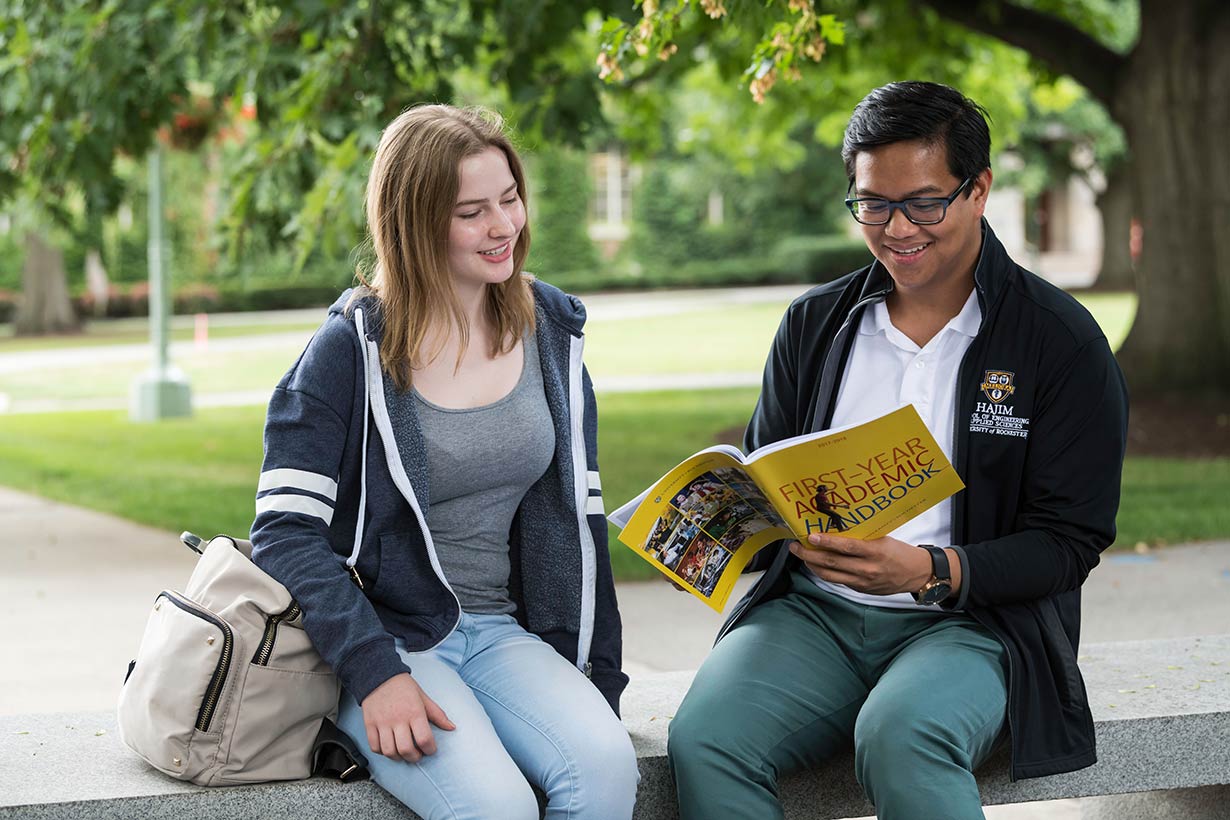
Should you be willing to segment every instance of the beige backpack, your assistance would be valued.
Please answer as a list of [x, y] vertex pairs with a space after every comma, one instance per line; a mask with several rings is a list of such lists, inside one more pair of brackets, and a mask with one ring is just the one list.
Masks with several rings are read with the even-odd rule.
[[183, 593], [165, 590], [157, 596], [135, 660], [130, 664], [117, 708], [120, 738], [152, 766], [176, 778], [210, 786], [305, 778], [316, 772], [350, 780], [366, 775], [366, 762], [353, 743], [334, 726], [340, 690], [339, 680], [313, 647], [302, 627], [301, 609], [283, 586], [254, 565], [249, 542], [218, 535], [202, 550], [202, 540], [186, 532], [180, 539], [202, 555]]

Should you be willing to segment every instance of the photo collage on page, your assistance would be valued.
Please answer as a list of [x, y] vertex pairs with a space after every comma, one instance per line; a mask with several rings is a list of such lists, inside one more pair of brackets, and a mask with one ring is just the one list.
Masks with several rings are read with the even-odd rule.
[[705, 597], [711, 596], [723, 571], [736, 548], [753, 534], [771, 526], [786, 526], [781, 518], [745, 474], [738, 469], [721, 468], [701, 474], [671, 498], [666, 510], [655, 522], [642, 548], [677, 577]]

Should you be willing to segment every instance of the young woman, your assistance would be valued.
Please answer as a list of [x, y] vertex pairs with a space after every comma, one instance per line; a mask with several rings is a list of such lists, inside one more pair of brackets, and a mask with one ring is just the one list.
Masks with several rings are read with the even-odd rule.
[[376, 782], [427, 820], [439, 818], [539, 818], [531, 783], [546, 794], [548, 818], [629, 818], [639, 773], [630, 740], [618, 716], [618, 698], [628, 679], [621, 671], [620, 623], [612, 584], [596, 457], [596, 410], [592, 386], [581, 361], [584, 310], [579, 301], [521, 272], [529, 247], [523, 167], [496, 117], [488, 113], [434, 105], [413, 108], [392, 121], [382, 136], [368, 183], [367, 216], [376, 258], [369, 284], [344, 294], [270, 400], [253, 538], [255, 563], [286, 585], [303, 609], [304, 627], [344, 685], [338, 723], [358, 744], [370, 746], [369, 767]]

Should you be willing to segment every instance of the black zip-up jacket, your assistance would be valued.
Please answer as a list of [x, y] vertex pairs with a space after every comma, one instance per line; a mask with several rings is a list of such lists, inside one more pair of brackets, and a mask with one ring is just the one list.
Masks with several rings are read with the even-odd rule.
[[[975, 285], [983, 319], [959, 368], [951, 460], [967, 487], [954, 497], [952, 535], [963, 573], [959, 597], [944, 606], [963, 610], [991, 630], [1007, 649], [1012, 779], [1036, 777], [1080, 769], [1096, 762], [1093, 720], [1076, 660], [1080, 625], [1080, 586], [1114, 537], [1126, 436], [1127, 394], [1122, 374], [1099, 326], [1075, 299], [1014, 263], [983, 220], [983, 246], [975, 271]], [[863, 310], [888, 296], [894, 283], [879, 262], [814, 289], [793, 301], [782, 321], [766, 365], [761, 395], [744, 440], [747, 452], [783, 438], [826, 429], [831, 423], [839, 387]], [[761, 551], [747, 569], [767, 571], [732, 612], [718, 640], [754, 605], [784, 593], [799, 562], [780, 542]]]

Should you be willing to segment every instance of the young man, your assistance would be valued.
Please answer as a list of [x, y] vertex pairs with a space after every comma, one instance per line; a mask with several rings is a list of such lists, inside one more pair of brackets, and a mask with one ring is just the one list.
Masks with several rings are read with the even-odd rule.
[[1010, 743], [1014, 779], [1075, 770], [1095, 762], [1093, 723], [1077, 663], [1080, 586], [1113, 538], [1126, 431], [1127, 397], [1121, 374], [1099, 326], [1075, 300], [1012, 262], [982, 217], [991, 185], [989, 133], [982, 108], [951, 88], [931, 83], [903, 81], [874, 90], [857, 107], [844, 136], [843, 155], [850, 184], [848, 204], [876, 260], [872, 265], [803, 294], [786, 312], [766, 364], [762, 393], [745, 438], [748, 451], [776, 440], [866, 419], [912, 402], [967, 485], [965, 490], [883, 538], [861, 542], [832, 533], [765, 548], [750, 566], [766, 573], [736, 607], [670, 727], [669, 751], [683, 818], [781, 818], [776, 784], [782, 775], [818, 763], [854, 742], [857, 777], [882, 820], [962, 820], [983, 817], [973, 771], [1004, 738]]

